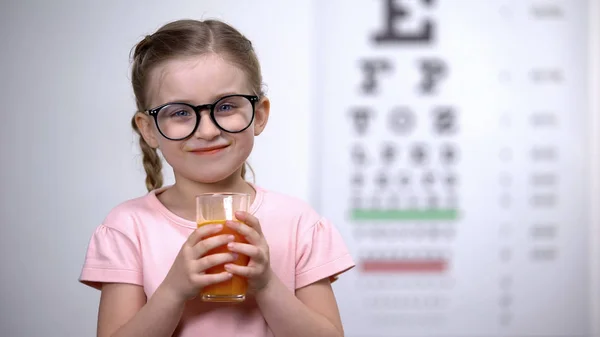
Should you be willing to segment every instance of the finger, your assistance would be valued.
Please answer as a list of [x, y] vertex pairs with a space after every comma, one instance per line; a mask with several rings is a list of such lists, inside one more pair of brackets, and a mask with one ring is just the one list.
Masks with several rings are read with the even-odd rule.
[[211, 250], [224, 245], [235, 240], [234, 236], [230, 234], [222, 234], [218, 235], [199, 241], [193, 248], [193, 254], [192, 258], [197, 259], [203, 256]]
[[259, 247], [249, 244], [234, 242], [230, 242], [227, 247], [230, 251], [236, 253], [245, 255], [256, 261], [262, 262], [265, 260], [263, 255]]
[[251, 278], [258, 274], [258, 270], [255, 268], [246, 266], [242, 266], [233, 264], [225, 264], [225, 269], [232, 274], [242, 276], [247, 278]]
[[229, 280], [233, 275], [231, 273], [227, 272], [221, 272], [223, 273], [211, 274], [199, 274], [194, 276], [195, 283], [203, 287], [222, 282]]
[[186, 242], [189, 246], [193, 246], [199, 242], [203, 238], [210, 235], [215, 234], [222, 230], [223, 226], [220, 224], [209, 224], [201, 226], [192, 232], [188, 237]]
[[212, 267], [235, 261], [239, 254], [232, 252], [230, 253], [220, 253], [207, 255], [196, 261], [196, 265], [192, 268], [199, 273], [203, 272], [208, 269]]
[[227, 221], [225, 225], [240, 233], [250, 243], [254, 245], [258, 245], [261, 243], [262, 235], [253, 228], [249, 226], [242, 222], [236, 221]]
[[249, 213], [247, 212], [239, 211], [235, 213], [237, 219], [251, 227], [256, 231], [262, 236], [263, 235], [261, 226], [259, 221], [256, 217]]

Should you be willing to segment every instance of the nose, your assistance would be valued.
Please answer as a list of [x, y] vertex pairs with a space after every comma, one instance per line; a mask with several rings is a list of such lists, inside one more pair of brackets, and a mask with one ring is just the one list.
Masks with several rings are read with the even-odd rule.
[[200, 114], [200, 121], [195, 133], [194, 132], [194, 137], [206, 140], [212, 140], [217, 137], [221, 134], [221, 130], [215, 125], [211, 118], [208, 110], [203, 110]]

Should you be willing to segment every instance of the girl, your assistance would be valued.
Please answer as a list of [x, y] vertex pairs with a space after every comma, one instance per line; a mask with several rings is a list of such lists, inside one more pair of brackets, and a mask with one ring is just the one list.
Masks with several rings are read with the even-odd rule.
[[[179, 336], [183, 337], [214, 336], [338, 337], [344, 334], [331, 283], [339, 275], [355, 265], [335, 227], [303, 202], [259, 187], [245, 180], [245, 163], [253, 147], [254, 137], [260, 135], [267, 123], [271, 105], [261, 90], [262, 79], [260, 66], [250, 41], [234, 28], [222, 22], [182, 20], [167, 24], [137, 44], [134, 53], [132, 81], [138, 111], [132, 118], [132, 127], [139, 134], [148, 191], [146, 195], [122, 203], [113, 209], [92, 235], [80, 277], [82, 283], [101, 290], [98, 320], [98, 336]], [[234, 243], [227, 246], [232, 253], [205, 255], [208, 250], [231, 243], [226, 234], [204, 239], [220, 230], [216, 225], [197, 227], [195, 221], [195, 196], [201, 192], [248, 192], [252, 199], [249, 211], [236, 214], [240, 225], [228, 225], [246, 237], [249, 244]], [[248, 278], [249, 296], [243, 303], [232, 305], [202, 302], [197, 295], [202, 288], [228, 279], [234, 274]], [[161, 162], [157, 148], [174, 170], [175, 184], [162, 187]], [[246, 267], [227, 264], [235, 259], [235, 254], [245, 254], [251, 259]], [[214, 275], [203, 273], [208, 267], [226, 265], [226, 272]]]

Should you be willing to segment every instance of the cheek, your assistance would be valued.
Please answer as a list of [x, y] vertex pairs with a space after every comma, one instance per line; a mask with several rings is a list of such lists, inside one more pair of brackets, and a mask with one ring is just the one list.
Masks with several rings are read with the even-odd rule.
[[247, 155], [251, 152], [254, 144], [254, 136], [253, 134], [254, 130], [252, 130], [248, 129], [241, 134], [236, 135], [236, 139], [235, 140], [237, 146], [240, 151]]
[[176, 142], [172, 142], [161, 137], [158, 141], [159, 145], [159, 148], [161, 152], [167, 161], [177, 160], [175, 159], [182, 156], [182, 154], [183, 154], [179, 144]]

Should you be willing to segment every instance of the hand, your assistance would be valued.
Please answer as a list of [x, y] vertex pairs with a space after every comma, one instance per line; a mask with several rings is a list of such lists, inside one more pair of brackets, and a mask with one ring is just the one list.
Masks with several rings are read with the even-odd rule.
[[225, 265], [225, 269], [233, 274], [239, 275], [248, 278], [248, 287], [251, 293], [255, 293], [260, 291], [265, 288], [271, 279], [273, 274], [270, 266], [270, 257], [268, 245], [263, 235], [260, 224], [257, 218], [246, 212], [236, 212], [236, 218], [241, 222], [233, 221], [227, 221], [226, 225], [244, 236], [248, 243], [232, 242], [228, 244], [228, 249], [233, 252], [246, 255], [250, 258], [247, 266], [236, 265], [231, 263]]
[[238, 257], [233, 253], [227, 253], [213, 254], [205, 256], [206, 253], [215, 248], [225, 245], [235, 239], [232, 235], [218, 235], [208, 238], [205, 237], [219, 233], [222, 229], [222, 225], [218, 224], [208, 224], [200, 227], [193, 232], [182, 246], [166, 277], [160, 286], [175, 296], [176, 300], [184, 302], [197, 296], [200, 290], [209, 285], [225, 281], [231, 278], [231, 274], [227, 272], [216, 274], [204, 274], [205, 270], [214, 266], [234, 261]]

